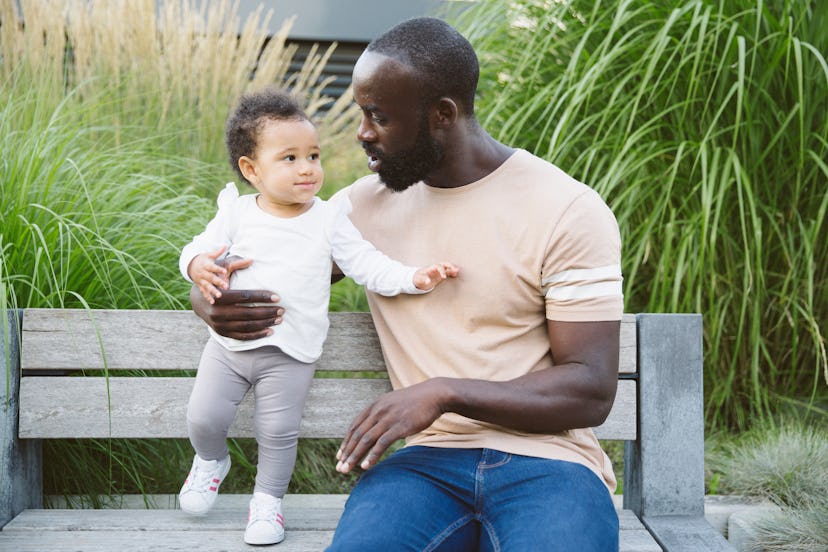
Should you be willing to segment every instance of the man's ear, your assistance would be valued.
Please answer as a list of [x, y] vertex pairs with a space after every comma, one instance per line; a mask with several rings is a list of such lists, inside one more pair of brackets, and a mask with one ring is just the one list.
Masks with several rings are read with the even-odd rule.
[[239, 157], [238, 164], [239, 168], [242, 174], [247, 181], [251, 183], [257, 182], [257, 169], [254, 161], [250, 158], [246, 156]]
[[454, 125], [458, 118], [459, 114], [459, 109], [457, 104], [452, 98], [446, 97], [441, 97], [436, 103], [433, 112], [433, 121], [436, 129], [447, 129]]

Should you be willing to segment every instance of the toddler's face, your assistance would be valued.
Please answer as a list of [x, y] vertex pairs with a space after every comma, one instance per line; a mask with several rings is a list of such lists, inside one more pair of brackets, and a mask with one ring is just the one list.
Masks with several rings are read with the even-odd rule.
[[258, 205], [264, 210], [280, 216], [296, 216], [310, 207], [313, 198], [322, 186], [324, 175], [321, 163], [318, 135], [313, 124], [306, 120], [267, 120], [258, 134], [258, 143], [254, 157], [251, 161], [255, 171], [254, 178], [249, 179], [260, 194]]

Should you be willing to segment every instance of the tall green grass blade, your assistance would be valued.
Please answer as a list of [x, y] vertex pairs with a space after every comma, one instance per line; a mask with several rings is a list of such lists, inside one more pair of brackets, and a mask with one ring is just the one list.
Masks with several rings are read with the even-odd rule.
[[599, 191], [611, 205], [621, 225], [624, 251], [625, 299], [627, 311], [700, 312], [705, 316], [706, 412], [711, 426], [745, 428], [776, 411], [783, 397], [805, 399], [815, 408], [828, 401], [824, 325], [828, 314], [828, 249], [823, 207], [828, 190], [824, 159], [828, 159], [828, 67], [825, 57], [828, 5], [800, 0], [778, 3], [748, 0], [668, 2], [516, 0], [508, 3], [482, 0], [455, 19], [478, 50], [481, 60], [479, 119], [498, 139], [541, 155]]

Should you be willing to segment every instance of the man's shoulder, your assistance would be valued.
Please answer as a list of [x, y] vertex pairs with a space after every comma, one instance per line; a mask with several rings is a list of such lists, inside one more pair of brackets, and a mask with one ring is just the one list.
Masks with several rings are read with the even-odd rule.
[[504, 193], [519, 194], [524, 200], [521, 204], [525, 207], [529, 204], [541, 209], [548, 209], [550, 205], [560, 206], [567, 205], [579, 198], [588, 197], [593, 199], [601, 199], [594, 189], [579, 180], [553, 163], [537, 156], [525, 150], [517, 150], [506, 170], [502, 174], [502, 178], [509, 181], [509, 186], [503, 188]]
[[512, 170], [524, 173], [530, 177], [527, 182], [532, 182], [539, 181], [545, 184], [552, 182], [560, 186], [569, 187], [575, 190], [582, 190], [587, 186], [552, 162], [542, 158], [532, 153], [525, 150], [517, 150], [513, 160]]

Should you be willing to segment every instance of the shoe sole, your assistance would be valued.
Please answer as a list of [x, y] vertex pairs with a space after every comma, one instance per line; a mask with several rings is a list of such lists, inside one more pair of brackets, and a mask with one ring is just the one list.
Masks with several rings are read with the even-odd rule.
[[248, 539], [245, 535], [244, 541], [246, 544], [263, 546], [266, 545], [274, 545], [280, 543], [284, 540], [285, 536], [283, 534], [282, 537], [277, 540], [270, 540], [256, 541], [252, 539]]

